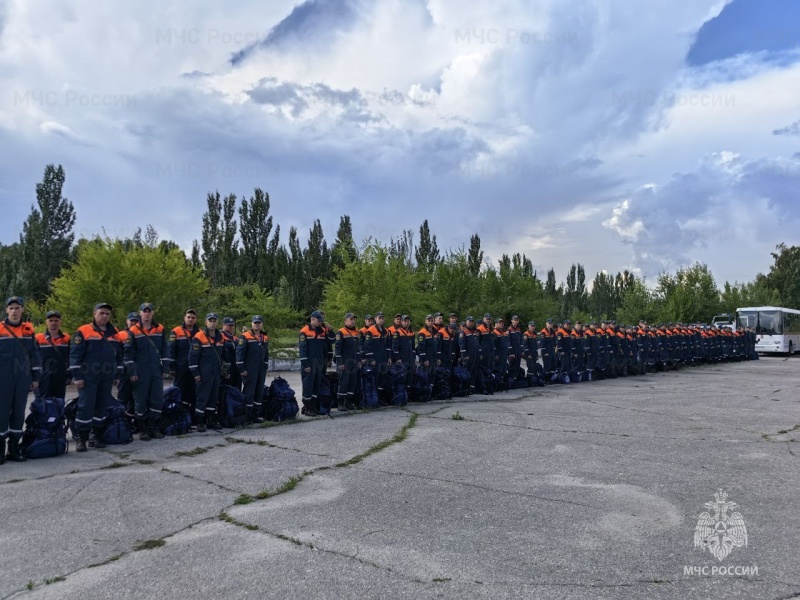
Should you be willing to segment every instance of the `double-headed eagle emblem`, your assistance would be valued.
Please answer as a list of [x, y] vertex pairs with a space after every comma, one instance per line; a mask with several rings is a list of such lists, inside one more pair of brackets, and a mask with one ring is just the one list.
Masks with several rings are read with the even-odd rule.
[[729, 516], [728, 511], [739, 507], [737, 503], [727, 501], [727, 493], [720, 489], [714, 496], [715, 502], [707, 502], [703, 505], [711, 511], [700, 514], [695, 530], [694, 539], [694, 545], [706, 549], [721, 562], [733, 549], [747, 546], [748, 540], [747, 530], [740, 512], [732, 512]]

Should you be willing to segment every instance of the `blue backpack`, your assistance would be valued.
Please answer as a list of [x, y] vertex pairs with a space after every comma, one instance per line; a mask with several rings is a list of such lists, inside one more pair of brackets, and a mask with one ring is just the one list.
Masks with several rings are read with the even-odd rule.
[[431, 400], [433, 387], [429, 380], [428, 374], [423, 368], [418, 368], [415, 373], [411, 390], [411, 401], [420, 402], [427, 402]]
[[238, 389], [232, 386], [222, 385], [219, 389], [219, 399], [217, 411], [220, 425], [225, 428], [235, 428], [247, 424], [248, 418], [243, 393]]
[[436, 370], [434, 387], [433, 387], [436, 398], [442, 400], [449, 399], [453, 396], [450, 385], [451, 377], [451, 373], [448, 368], [439, 366]]
[[102, 436], [103, 442], [109, 445], [125, 444], [133, 442], [132, 421], [121, 402], [113, 398], [109, 398], [108, 403], [105, 427]]
[[388, 371], [387, 380], [391, 395], [390, 403], [394, 405], [404, 406], [408, 401], [408, 397], [405, 383], [406, 375], [406, 368], [401, 364], [393, 364]]
[[68, 449], [68, 444], [66, 439], [65, 412], [64, 399], [56, 398], [37, 398], [30, 404], [30, 412], [25, 421], [25, 430], [22, 438], [21, 447], [26, 456], [32, 459], [54, 457], [66, 453]]
[[164, 390], [163, 396], [164, 400], [162, 407], [161, 419], [159, 425], [159, 430], [165, 435], [182, 435], [188, 433], [191, 427], [191, 416], [182, 402], [180, 389], [174, 385]]
[[374, 372], [369, 367], [362, 367], [359, 372], [361, 395], [359, 405], [360, 409], [368, 408], [373, 409], [379, 407], [379, 399]]
[[269, 392], [269, 399], [265, 404], [265, 419], [278, 422], [295, 419], [299, 411], [299, 407], [295, 398], [295, 393], [291, 388], [286, 380], [278, 376], [276, 376], [270, 385]]

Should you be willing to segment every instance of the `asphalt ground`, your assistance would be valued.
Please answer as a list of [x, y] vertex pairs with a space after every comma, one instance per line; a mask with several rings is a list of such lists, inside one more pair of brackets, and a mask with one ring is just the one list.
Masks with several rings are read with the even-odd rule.
[[[283, 425], [208, 432], [68, 454], [61, 457], [0, 466], [0, 556], [0, 598], [229, 598], [800, 598], [800, 489], [800, 358], [770, 357], [758, 361], [688, 368], [675, 372], [526, 390], [309, 419]], [[725, 490], [747, 528], [747, 542], [720, 561], [693, 540], [699, 517], [719, 489]], [[281, 373], [299, 394], [299, 373]]]

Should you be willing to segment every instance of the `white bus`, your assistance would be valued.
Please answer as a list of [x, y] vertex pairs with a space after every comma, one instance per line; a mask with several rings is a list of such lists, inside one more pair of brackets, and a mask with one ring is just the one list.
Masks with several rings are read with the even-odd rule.
[[728, 314], [722, 314], [716, 315], [712, 318], [712, 326], [719, 328], [726, 327], [730, 327], [732, 331], [736, 331], [736, 320], [734, 315]]
[[760, 353], [792, 353], [800, 350], [800, 311], [793, 309], [769, 306], [738, 308], [736, 312], [738, 328], [752, 327], [756, 334], [756, 351]]

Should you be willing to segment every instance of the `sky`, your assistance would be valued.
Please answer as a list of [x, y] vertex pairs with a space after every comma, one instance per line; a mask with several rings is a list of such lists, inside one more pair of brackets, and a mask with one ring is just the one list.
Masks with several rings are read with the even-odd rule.
[[342, 214], [352, 217], [356, 241], [370, 238], [385, 242], [427, 219], [441, 249], [459, 249], [477, 232], [488, 260], [524, 252], [542, 275], [552, 266], [561, 282], [572, 263], [582, 263], [588, 275], [629, 269], [653, 282], [658, 274], [702, 261], [719, 281], [747, 281], [769, 269], [776, 244], [800, 245], [800, 2], [788, 0], [506, 0], [470, 4], [451, 0], [288, 0], [96, 2], [92, 0], [4, 0], [0, 10], [0, 244], [17, 241], [47, 163], [62, 164], [66, 173], [65, 195], [77, 209], [77, 236], [129, 236], [149, 224], [187, 250], [198, 237], [209, 191], [249, 197], [257, 186], [268, 192], [284, 243], [291, 225], [304, 237], [317, 217], [331, 242]]

